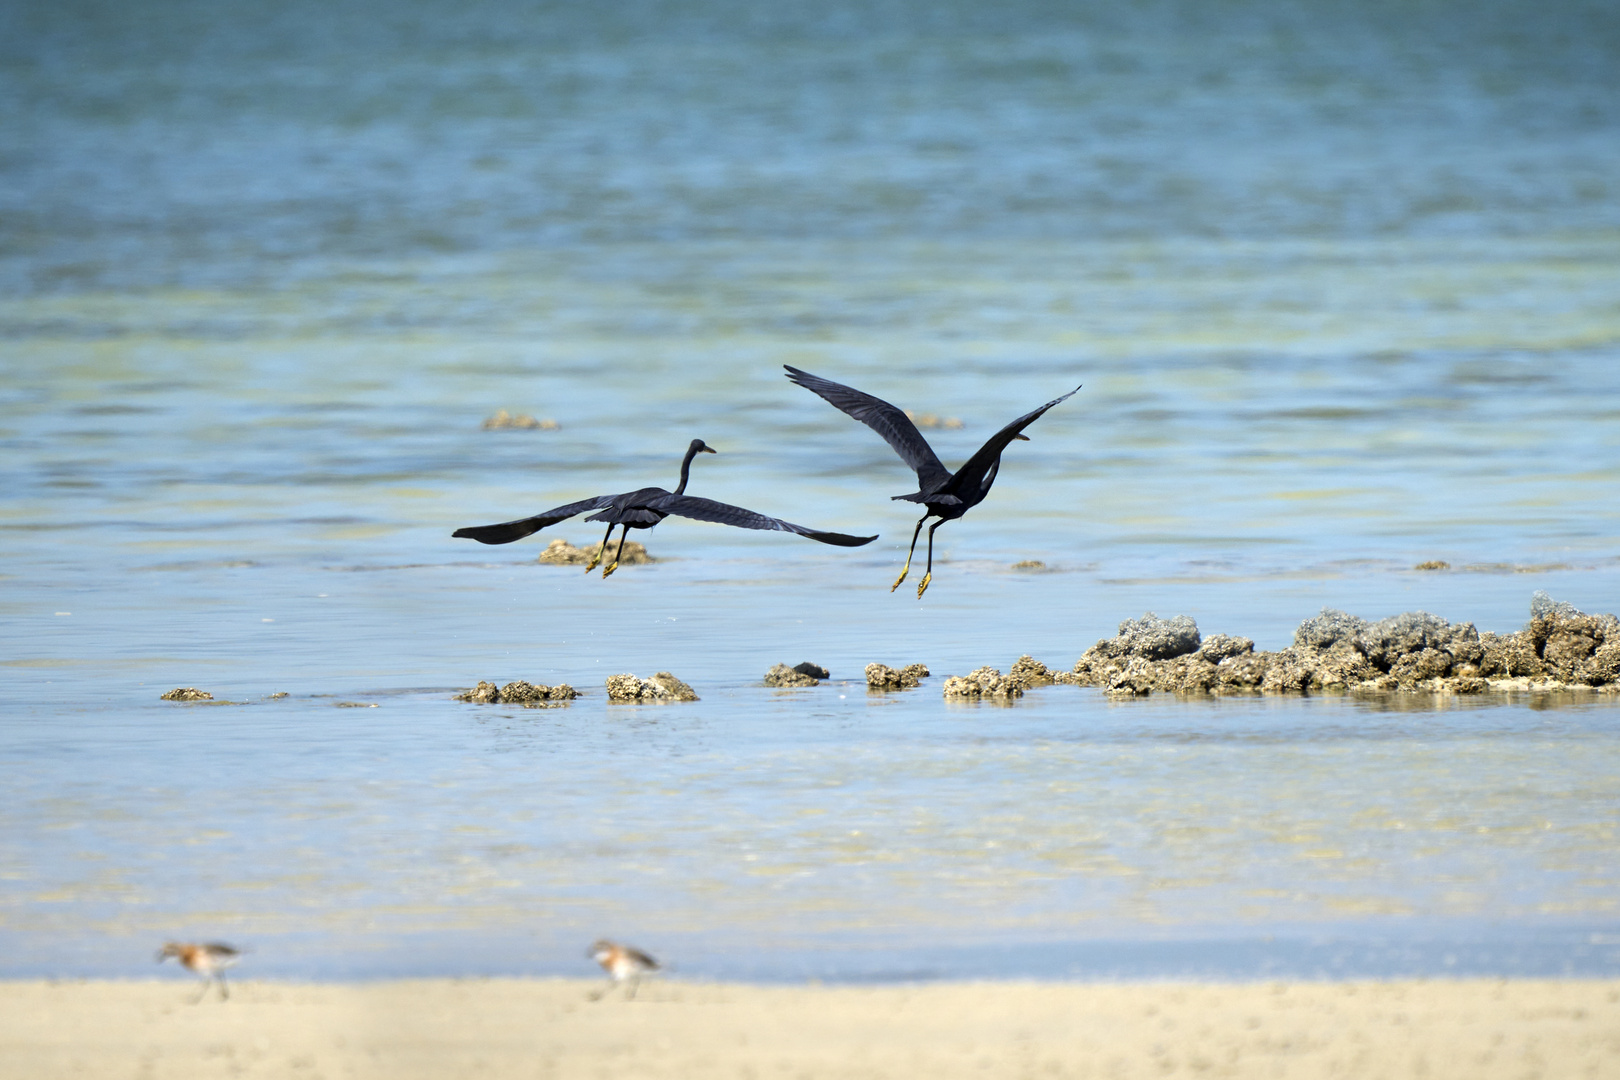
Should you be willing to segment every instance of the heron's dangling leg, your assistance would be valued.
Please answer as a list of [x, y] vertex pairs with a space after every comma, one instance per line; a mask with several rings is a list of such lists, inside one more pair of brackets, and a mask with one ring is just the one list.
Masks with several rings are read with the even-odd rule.
[[612, 532], [614, 528], [614, 524], [610, 523], [603, 540], [597, 551], [593, 554], [586, 568], [586, 573], [589, 574], [601, 561], [605, 553], [606, 548]]
[[923, 525], [929, 515], [925, 513], [923, 517], [917, 524], [906, 563], [899, 576], [891, 587], [891, 594], [904, 581], [909, 571], [910, 561], [914, 554], [914, 550]]
[[622, 553], [624, 545], [628, 535], [629, 526], [627, 523], [624, 527], [619, 544], [615, 552], [613, 563], [605, 568], [602, 575], [604, 579], [615, 571], [619, 563], [619, 558]]
[[934, 532], [946, 522], [944, 518], [930, 527], [929, 534], [927, 565], [924, 579], [920, 582], [917, 595], [920, 600], [931, 580], [932, 549]]

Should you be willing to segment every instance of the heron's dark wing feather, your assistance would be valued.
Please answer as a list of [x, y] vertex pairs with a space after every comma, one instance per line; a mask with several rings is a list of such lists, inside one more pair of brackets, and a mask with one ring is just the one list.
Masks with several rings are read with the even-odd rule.
[[551, 509], [540, 514], [525, 518], [491, 525], [460, 528], [452, 534], [453, 538], [468, 538], [490, 545], [511, 543], [539, 530], [588, 510], [599, 509], [611, 503], [614, 496], [602, 495]]
[[770, 517], [739, 507], [699, 497], [671, 495], [653, 504], [654, 509], [692, 519], [748, 529], [791, 532], [827, 544], [850, 547], [861, 546], [875, 540], [877, 536], [861, 537], [816, 530], [780, 519]]
[[1023, 430], [1050, 409], [1073, 395], [1080, 388], [1079, 387], [1010, 422], [989, 439], [955, 474], [953, 488], [959, 491], [978, 486], [1006, 448]]
[[912, 421], [897, 407], [876, 397], [784, 364], [790, 380], [822, 397], [834, 406], [877, 432], [918, 476], [920, 489], [926, 492], [943, 484], [951, 476]]

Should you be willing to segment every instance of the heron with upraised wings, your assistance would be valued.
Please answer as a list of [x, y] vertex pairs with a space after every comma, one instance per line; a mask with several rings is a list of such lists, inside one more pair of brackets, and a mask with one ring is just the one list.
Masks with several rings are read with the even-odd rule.
[[1076, 392], [1077, 388], [1006, 424], [954, 473], [947, 470], [907, 414], [887, 401], [785, 364], [788, 379], [815, 393], [845, 413], [876, 431], [918, 476], [919, 491], [891, 498], [923, 504], [927, 510], [918, 522], [903, 570], [891, 588], [891, 593], [905, 580], [923, 524], [932, 516], [942, 519], [929, 528], [927, 569], [916, 593], [920, 599], [931, 581], [933, 533], [947, 521], [957, 519], [985, 499], [1000, 469], [1002, 452], [1015, 440], [1029, 441], [1023, 429]]

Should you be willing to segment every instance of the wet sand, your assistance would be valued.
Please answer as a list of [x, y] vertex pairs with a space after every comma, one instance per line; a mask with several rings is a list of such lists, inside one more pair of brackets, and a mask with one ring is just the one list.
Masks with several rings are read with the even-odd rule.
[[873, 987], [757, 986], [653, 980], [630, 1002], [617, 990], [599, 1003], [585, 1000], [602, 982], [585, 980], [428, 980], [346, 984], [240, 983], [229, 1002], [189, 1003], [195, 991], [185, 979], [163, 981], [0, 982], [0, 1077], [389, 1077], [746, 1077], [1163, 1076], [1257, 1077], [1594, 1078], [1620, 1075], [1620, 981], [1489, 980], [1243, 984], [1102, 984], [954, 983]]

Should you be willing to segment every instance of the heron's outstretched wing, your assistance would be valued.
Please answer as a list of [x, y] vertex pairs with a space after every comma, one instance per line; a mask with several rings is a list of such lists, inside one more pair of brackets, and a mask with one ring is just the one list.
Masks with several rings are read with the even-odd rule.
[[826, 544], [849, 547], [861, 546], [875, 540], [878, 536], [860, 537], [817, 530], [760, 514], [743, 508], [703, 498], [681, 495], [671, 495], [652, 504], [656, 510], [692, 519], [757, 530], [791, 532]]
[[920, 491], [927, 492], [940, 486], [951, 476], [913, 423], [904, 412], [888, 402], [849, 387], [803, 371], [788, 365], [784, 366], [791, 381], [817, 394], [839, 409], [877, 432], [918, 476]]
[[452, 534], [453, 538], [471, 538], [481, 543], [493, 545], [510, 543], [523, 538], [539, 530], [588, 510], [600, 509], [610, 504], [614, 497], [610, 495], [602, 495], [555, 508], [527, 518], [491, 525], [459, 528]]
[[953, 487], [958, 491], [979, 485], [1011, 441], [1018, 437], [1023, 429], [1042, 416], [1045, 412], [1073, 395], [1081, 387], [1077, 388], [1010, 422], [987, 441], [955, 474]]

